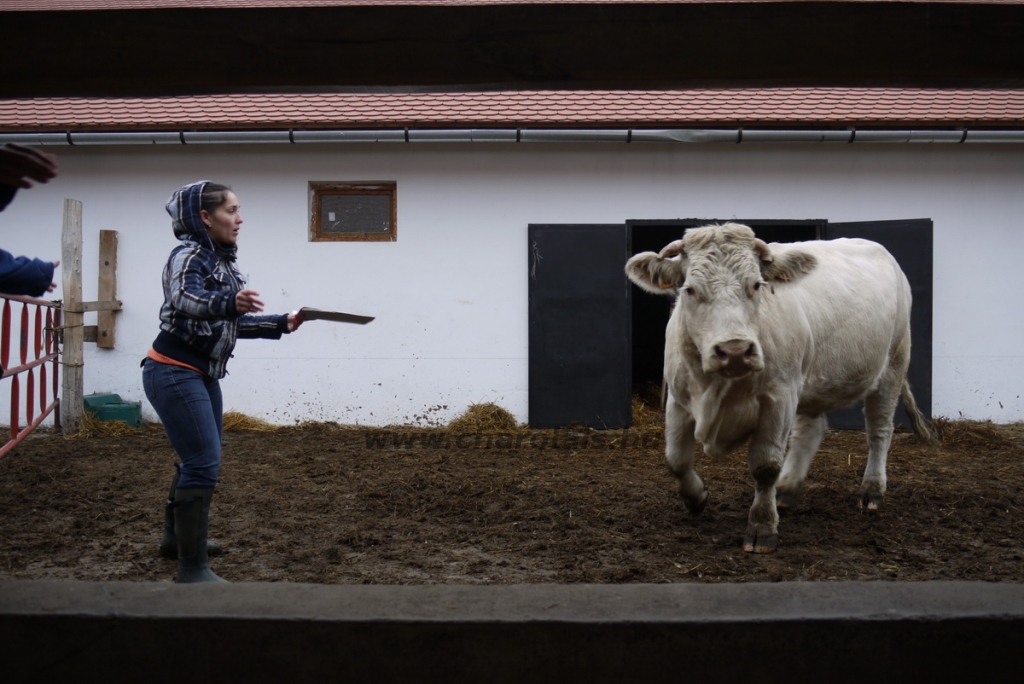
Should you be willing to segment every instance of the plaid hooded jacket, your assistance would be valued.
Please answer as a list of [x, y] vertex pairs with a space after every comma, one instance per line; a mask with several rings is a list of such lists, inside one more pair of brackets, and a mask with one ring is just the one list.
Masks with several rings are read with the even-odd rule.
[[153, 345], [155, 351], [204, 371], [211, 377], [219, 379], [226, 375], [226, 363], [232, 354], [237, 338], [279, 339], [287, 331], [287, 315], [239, 315], [235, 305], [235, 296], [246, 284], [235, 265], [236, 246], [223, 247], [212, 241], [200, 216], [202, 188], [210, 181], [200, 181], [183, 187], [173, 193], [166, 206], [171, 217], [175, 237], [183, 243], [172, 250], [162, 276], [164, 299], [160, 312], [160, 332]]

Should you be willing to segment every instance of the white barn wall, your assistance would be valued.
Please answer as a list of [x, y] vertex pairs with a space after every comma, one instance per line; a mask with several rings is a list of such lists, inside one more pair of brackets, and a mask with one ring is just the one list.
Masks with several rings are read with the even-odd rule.
[[[935, 223], [934, 414], [1006, 422], [1024, 420], [1024, 353], [1018, 343], [1024, 331], [1013, 274], [1024, 249], [1024, 148], [1013, 145], [790, 145], [373, 143], [337, 145], [244, 145], [56, 147], [62, 174], [49, 184], [22, 192], [0, 217], [4, 248], [15, 253], [59, 259], [62, 199], [68, 197], [84, 201], [84, 297], [95, 299], [99, 229], [119, 232], [118, 290], [125, 309], [119, 316], [115, 351], [86, 346], [85, 392], [111, 391], [144, 403], [144, 419], [156, 419], [142, 392], [139, 364], [157, 331], [161, 269], [174, 241], [163, 205], [173, 189], [203, 177], [232, 185], [241, 200], [243, 217], [239, 263], [272, 312], [286, 312], [304, 305], [376, 315], [378, 320], [364, 327], [313, 321], [280, 342], [240, 340], [224, 386], [226, 408], [280, 423], [324, 420], [372, 425], [445, 423], [474, 402], [494, 401], [527, 421], [527, 225], [531, 223], [601, 223], [689, 217], [860, 220], [931, 218]], [[310, 243], [307, 238], [308, 180], [393, 180], [398, 182], [398, 243]], [[0, 415], [10, 415], [3, 396]]]

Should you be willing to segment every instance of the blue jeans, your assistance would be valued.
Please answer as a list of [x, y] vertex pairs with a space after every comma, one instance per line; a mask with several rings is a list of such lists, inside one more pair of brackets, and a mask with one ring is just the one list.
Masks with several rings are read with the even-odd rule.
[[221, 457], [223, 417], [223, 405], [219, 381], [194, 370], [157, 362], [147, 358], [143, 364], [143, 383], [146, 395], [162, 422], [172, 446], [181, 460], [179, 488], [213, 488], [217, 484]]

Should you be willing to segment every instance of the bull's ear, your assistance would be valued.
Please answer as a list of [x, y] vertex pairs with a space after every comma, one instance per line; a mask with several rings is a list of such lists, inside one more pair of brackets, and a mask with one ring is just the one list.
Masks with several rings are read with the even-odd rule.
[[685, 262], [680, 256], [666, 258], [653, 252], [642, 252], [629, 259], [625, 267], [625, 271], [628, 278], [642, 289], [655, 294], [674, 295], [683, 282]]
[[812, 271], [817, 265], [816, 256], [798, 249], [776, 251], [771, 249], [769, 245], [758, 239], [755, 244], [761, 263], [762, 276], [769, 282], [788, 282], [796, 279]]

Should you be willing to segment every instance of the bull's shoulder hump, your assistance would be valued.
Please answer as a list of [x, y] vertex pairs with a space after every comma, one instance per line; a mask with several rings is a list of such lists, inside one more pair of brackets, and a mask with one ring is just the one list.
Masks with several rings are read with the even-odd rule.
[[881, 244], [873, 241], [862, 238], [847, 238], [837, 238], [829, 240], [823, 240], [815, 241], [819, 244], [829, 245], [838, 249], [884, 249]]
[[784, 250], [805, 249], [810, 251], [821, 250], [870, 249], [882, 247], [879, 243], [861, 238], [844, 238], [820, 239], [794, 242], [772, 243], [770, 248]]
[[889, 253], [882, 245], [876, 242], [860, 238], [839, 238], [830, 240], [818, 240], [790, 243], [776, 243], [771, 246], [773, 251], [777, 249], [784, 252], [793, 251], [804, 251], [820, 258], [851, 256], [855, 255], [865, 257], [873, 255], [877, 255], [882, 258], [888, 257]]

